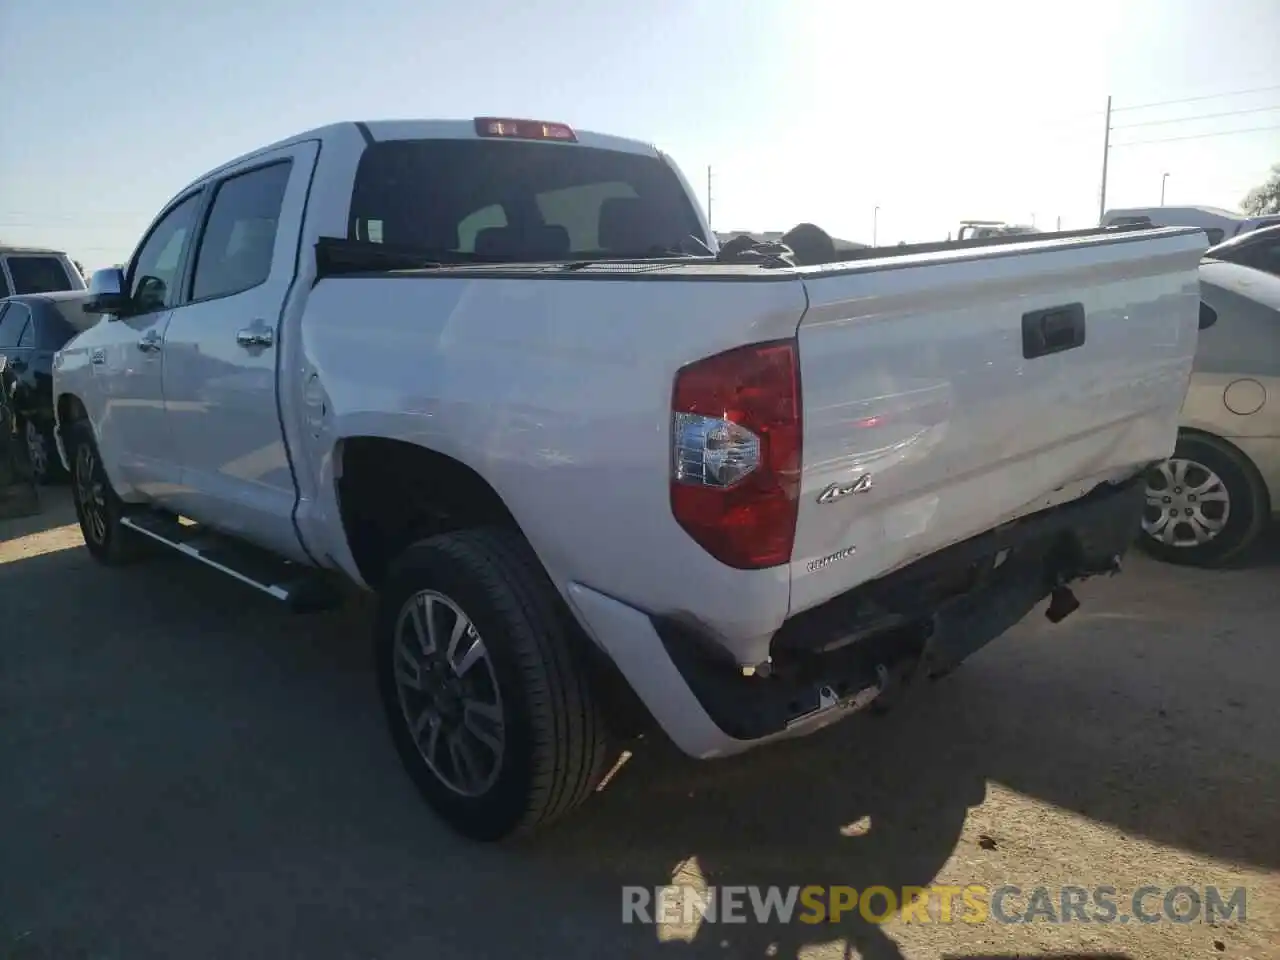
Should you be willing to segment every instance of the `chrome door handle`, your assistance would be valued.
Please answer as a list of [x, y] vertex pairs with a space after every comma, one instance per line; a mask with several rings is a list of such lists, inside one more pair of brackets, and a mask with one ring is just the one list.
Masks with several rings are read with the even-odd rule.
[[272, 345], [274, 340], [273, 333], [268, 327], [253, 327], [240, 330], [236, 335], [236, 340], [239, 345], [246, 348], [263, 347], [268, 347]]
[[160, 337], [153, 333], [149, 333], [138, 341], [137, 345], [139, 350], [146, 352], [157, 352], [161, 350], [162, 346], [162, 342]]

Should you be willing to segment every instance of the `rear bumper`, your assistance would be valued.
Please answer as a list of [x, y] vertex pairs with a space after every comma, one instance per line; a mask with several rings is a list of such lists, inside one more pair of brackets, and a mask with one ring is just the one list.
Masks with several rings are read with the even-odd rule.
[[568, 598], [584, 627], [611, 659], [667, 735], [684, 752], [699, 759], [732, 755], [775, 740], [811, 733], [870, 703], [894, 678], [903, 679], [922, 669], [929, 674], [942, 674], [1012, 627], [1058, 587], [1091, 575], [1113, 572], [1140, 530], [1144, 486], [1140, 475], [1121, 485], [1111, 486], [963, 542], [789, 619], [773, 637], [771, 671], [746, 677], [732, 660], [717, 654], [715, 645], [674, 621], [653, 617], [578, 583], [569, 585]]

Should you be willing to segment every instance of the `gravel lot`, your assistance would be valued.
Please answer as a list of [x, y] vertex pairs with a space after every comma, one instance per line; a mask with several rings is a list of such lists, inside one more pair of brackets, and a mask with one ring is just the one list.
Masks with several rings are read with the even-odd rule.
[[[659, 742], [639, 751], [604, 792], [563, 827], [517, 846], [473, 847], [445, 832], [426, 811], [393, 757], [374, 692], [363, 611], [292, 618], [255, 593], [177, 556], [122, 572], [98, 568], [82, 549], [63, 491], [55, 491], [43, 517], [0, 525], [0, 956], [7, 960], [133, 960], [139, 958], [431, 960], [459, 957], [951, 957], [1088, 955], [1142, 958], [1280, 957], [1280, 543], [1274, 539], [1239, 570], [1208, 572], [1166, 568], [1135, 556], [1122, 577], [1085, 585], [1082, 610], [1056, 628], [1037, 614], [889, 718], [858, 717], [814, 737], [723, 762], [693, 763]], [[622, 926], [620, 886], [669, 884], [674, 876], [715, 884], [985, 884], [1115, 886], [1122, 895], [1144, 885], [1247, 886], [1247, 921], [1222, 924], [869, 924], [856, 917], [825, 925]]]

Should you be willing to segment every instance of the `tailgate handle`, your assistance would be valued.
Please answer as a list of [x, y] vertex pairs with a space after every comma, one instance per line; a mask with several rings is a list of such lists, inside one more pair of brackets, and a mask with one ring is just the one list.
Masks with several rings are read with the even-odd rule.
[[1085, 343], [1085, 312], [1081, 302], [1029, 312], [1022, 316], [1023, 358], [1031, 359], [1080, 347]]

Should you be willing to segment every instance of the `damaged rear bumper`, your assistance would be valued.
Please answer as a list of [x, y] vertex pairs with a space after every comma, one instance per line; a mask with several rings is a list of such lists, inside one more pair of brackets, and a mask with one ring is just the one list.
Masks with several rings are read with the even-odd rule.
[[583, 625], [610, 657], [660, 726], [684, 753], [705, 758], [734, 754], [777, 739], [809, 733], [885, 697], [917, 674], [941, 675], [1009, 629], [1047, 597], [1053, 597], [1045, 613], [1058, 620], [1075, 608], [1069, 584], [1084, 577], [1114, 572], [1139, 533], [1145, 486], [1141, 474], [1120, 485], [1108, 484], [1075, 501], [1024, 518], [951, 547], [788, 619], [772, 638], [770, 661], [751, 672], [727, 659], [717, 645], [676, 620], [652, 617], [579, 584], [570, 584], [569, 599]]

